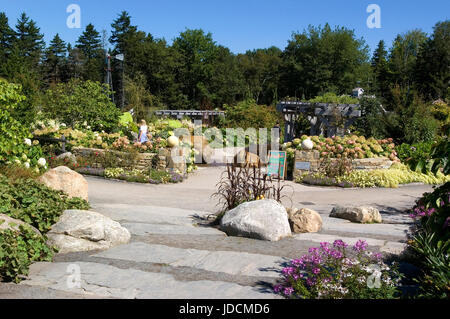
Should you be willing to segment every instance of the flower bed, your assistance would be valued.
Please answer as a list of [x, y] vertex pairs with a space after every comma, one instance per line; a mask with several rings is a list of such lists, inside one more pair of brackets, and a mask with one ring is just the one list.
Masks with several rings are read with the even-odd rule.
[[301, 150], [301, 145], [304, 140], [309, 139], [313, 141], [314, 145], [313, 149], [319, 151], [321, 158], [344, 158], [357, 159], [372, 158], [385, 157], [395, 162], [399, 162], [393, 141], [392, 139], [377, 140], [374, 138], [369, 138], [367, 139], [363, 136], [350, 135], [343, 137], [335, 136], [331, 138], [326, 138], [322, 136], [315, 136], [309, 137], [304, 135], [300, 138], [294, 139], [293, 141], [283, 144], [283, 149], [290, 153], [294, 153], [296, 149]]
[[274, 291], [288, 298], [313, 299], [349, 299], [395, 298], [399, 296], [398, 286], [400, 278], [396, 264], [389, 266], [383, 262], [381, 254], [368, 251], [368, 244], [360, 239], [349, 252], [348, 245], [341, 240], [337, 240], [331, 244], [323, 241], [318, 248], [310, 248], [308, 254], [291, 261], [289, 265], [282, 270], [283, 282], [273, 287]]
[[363, 188], [372, 187], [382, 187], [395, 188], [402, 184], [412, 183], [416, 182], [434, 185], [441, 184], [450, 181], [450, 175], [446, 176], [439, 172], [437, 174], [429, 173], [426, 174], [412, 171], [404, 165], [396, 162], [390, 169], [362, 170], [354, 170], [341, 176], [329, 177], [320, 172], [312, 173], [305, 173], [297, 177], [295, 181], [299, 183], [304, 183], [312, 185], [346, 187], [359, 187]]

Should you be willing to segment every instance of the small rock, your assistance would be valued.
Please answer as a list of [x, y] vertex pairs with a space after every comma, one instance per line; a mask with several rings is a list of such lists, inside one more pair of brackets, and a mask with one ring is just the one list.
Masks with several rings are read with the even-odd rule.
[[285, 237], [291, 236], [291, 231], [286, 210], [283, 206], [274, 200], [261, 200], [243, 203], [234, 209], [226, 212], [221, 221], [221, 229], [231, 236], [239, 236], [264, 240], [273, 241], [277, 241]]
[[20, 226], [30, 227], [37, 235], [41, 236], [41, 234], [39, 230], [32, 226], [20, 220], [12, 218], [7, 215], [3, 214], [0, 214], [0, 231], [8, 229], [14, 230], [18, 231]]
[[75, 164], [77, 163], [77, 159], [76, 159], [75, 155], [74, 155], [70, 152], [65, 152], [67, 153], [60, 154], [60, 155], [56, 157], [56, 159], [61, 160], [68, 159], [68, 163], [69, 162], [73, 164]]
[[68, 210], [63, 213], [58, 222], [52, 226], [50, 232], [48, 232], [49, 244], [56, 246], [60, 253], [64, 253], [95, 250], [101, 250], [110, 248], [118, 245], [127, 243], [130, 239], [130, 234], [128, 230], [124, 228], [117, 222], [101, 214], [92, 211], [74, 210]]
[[339, 207], [334, 207], [330, 214], [330, 217], [345, 219], [355, 223], [382, 223], [382, 218], [380, 212], [375, 208], [367, 206], [355, 207], [341, 207], [337, 206]]
[[293, 209], [288, 212], [289, 216], [289, 220], [291, 228], [294, 233], [312, 233], [320, 231], [323, 222], [320, 214], [313, 210], [306, 208], [300, 209]]
[[70, 198], [74, 197], [78, 197], [88, 201], [88, 184], [85, 178], [80, 174], [76, 172], [65, 166], [61, 166], [50, 170], [40, 177], [38, 180], [45, 185], [53, 189], [62, 191], [67, 194]]

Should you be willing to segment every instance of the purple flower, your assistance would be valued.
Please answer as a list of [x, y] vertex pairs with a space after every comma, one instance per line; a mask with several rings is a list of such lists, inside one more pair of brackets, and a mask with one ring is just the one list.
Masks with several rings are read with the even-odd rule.
[[283, 274], [286, 275], [292, 275], [295, 271], [296, 270], [292, 267], [285, 267], [282, 271]]
[[367, 242], [364, 240], [358, 240], [354, 246], [353, 245], [353, 250], [358, 251], [356, 252], [361, 252], [366, 250], [368, 246]]
[[373, 256], [375, 259], [380, 260], [382, 258], [382, 254], [380, 253], [374, 253]]
[[284, 294], [287, 296], [289, 296], [293, 294], [294, 290], [292, 287], [286, 287], [284, 290]]
[[278, 284], [276, 285], [275, 285], [273, 289], [275, 293], [277, 293], [281, 292], [281, 291], [283, 287], [282, 285]]
[[314, 268], [313, 268], [312, 272], [314, 272], [312, 273], [316, 275], [320, 273], [321, 269], [316, 267]]
[[335, 240], [333, 244], [334, 247], [345, 248], [349, 246], [346, 243], [339, 239], [340, 240]]

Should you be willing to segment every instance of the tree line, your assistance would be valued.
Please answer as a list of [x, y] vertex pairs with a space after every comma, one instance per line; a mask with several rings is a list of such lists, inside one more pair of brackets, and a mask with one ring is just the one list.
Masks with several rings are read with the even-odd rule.
[[[23, 13], [12, 28], [5, 13], [0, 13], [0, 77], [22, 85], [27, 98], [29, 110], [39, 104], [40, 92], [60, 83], [66, 83], [73, 79], [104, 82], [106, 73], [106, 53], [113, 55], [124, 54], [125, 61], [112, 60], [113, 78], [117, 104], [131, 108], [134, 103], [144, 103], [150, 107], [178, 109], [213, 109], [252, 99], [258, 104], [271, 105], [284, 98], [311, 99], [328, 91], [338, 95], [349, 94], [354, 87], [362, 87], [366, 93], [380, 97], [386, 109], [391, 110], [403, 103], [406, 108], [416, 96], [426, 101], [449, 98], [450, 64], [450, 20], [436, 23], [432, 34], [428, 35], [418, 29], [397, 36], [389, 49], [382, 39], [372, 56], [364, 39], [357, 37], [353, 31], [344, 27], [310, 26], [302, 32], [294, 32], [283, 50], [276, 47], [250, 50], [242, 54], [234, 54], [227, 48], [214, 41], [212, 34], [199, 29], [187, 29], [179, 34], [170, 46], [165, 39], [157, 38], [134, 25], [128, 12], [122, 11], [111, 24], [111, 33], [97, 30], [93, 24], [88, 24], [75, 44], [66, 43], [57, 33], [47, 46], [43, 41], [44, 37], [35, 21]], [[125, 85], [125, 95], [120, 91], [121, 85]]]

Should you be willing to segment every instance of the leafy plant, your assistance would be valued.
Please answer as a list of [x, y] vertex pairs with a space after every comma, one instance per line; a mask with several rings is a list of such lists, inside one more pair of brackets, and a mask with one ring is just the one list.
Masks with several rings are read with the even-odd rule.
[[85, 201], [79, 198], [70, 198], [62, 192], [53, 190], [31, 179], [24, 179], [10, 180], [0, 174], [0, 213], [8, 215], [14, 218], [22, 220], [38, 229], [43, 233], [48, 232], [52, 225], [56, 223], [63, 212], [68, 209], [89, 209], [89, 204]]
[[40, 261], [52, 261], [55, 249], [46, 245], [46, 238], [37, 234], [28, 226], [20, 225], [18, 230], [7, 229], [0, 232], [0, 281], [13, 281], [18, 284], [24, 276], [28, 275], [29, 267], [33, 262]]
[[31, 138], [31, 135], [27, 128], [21, 122], [19, 118], [13, 117], [11, 113], [25, 100], [25, 96], [22, 93], [22, 89], [20, 85], [12, 84], [0, 78], [0, 165], [9, 162], [27, 162], [29, 166], [36, 166], [38, 159], [41, 157], [42, 153], [39, 146], [33, 145], [29, 139], [30, 144], [28, 145], [25, 139]]
[[340, 158], [336, 159], [324, 158], [326, 159], [322, 159], [320, 164], [319, 171], [328, 177], [333, 178], [340, 176], [343, 176], [348, 174], [352, 171], [353, 167], [352, 165], [352, 161], [346, 158]]
[[49, 89], [45, 95], [44, 114], [51, 118], [55, 118], [73, 128], [78, 125], [83, 125], [96, 131], [102, 131], [111, 132], [118, 129], [119, 119], [121, 112], [110, 99], [111, 92], [108, 87], [97, 82], [87, 81], [82, 81], [73, 79], [67, 83], [61, 83]]
[[422, 275], [416, 280], [419, 284], [421, 297], [432, 298], [444, 298], [448, 299], [450, 296], [450, 181], [429, 193], [425, 193], [423, 197], [417, 201], [416, 205], [412, 210], [410, 216], [415, 219], [416, 223], [412, 230], [411, 238], [409, 245], [417, 255], [416, 261], [422, 270]]

